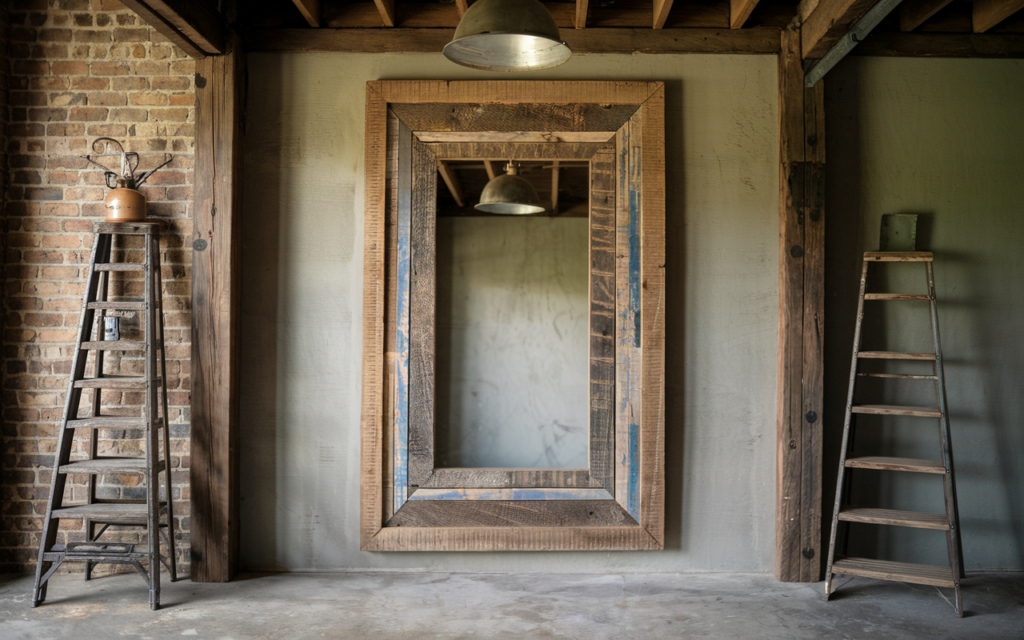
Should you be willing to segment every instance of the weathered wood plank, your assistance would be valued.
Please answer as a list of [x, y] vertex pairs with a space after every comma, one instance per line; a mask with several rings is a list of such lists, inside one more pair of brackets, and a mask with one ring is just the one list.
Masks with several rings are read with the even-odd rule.
[[803, 59], [817, 59], [822, 57], [834, 44], [840, 40], [861, 17], [876, 4], [878, 0], [821, 0], [804, 22], [800, 31], [802, 55]]
[[900, 5], [899, 10], [899, 22], [900, 30], [906, 32], [912, 31], [949, 4], [953, 0], [903, 0]]
[[436, 158], [448, 160], [469, 160], [483, 158], [529, 160], [589, 160], [604, 144], [594, 143], [467, 143], [429, 143]]
[[615, 273], [616, 226], [615, 147], [610, 145], [594, 155], [591, 161], [590, 218], [590, 283], [589, 356], [590, 360], [589, 399], [589, 454], [591, 479], [614, 493], [615, 433], [615, 322], [616, 300]]
[[387, 524], [386, 528], [427, 527], [473, 528], [488, 527], [581, 527], [636, 526], [636, 522], [612, 500], [574, 500], [555, 502], [544, 500], [520, 501], [503, 500], [485, 501], [458, 501], [410, 500]]
[[464, 500], [491, 501], [529, 501], [594, 500], [612, 500], [612, 495], [603, 488], [564, 488], [538, 487], [536, 488], [453, 488], [449, 489], [429, 488], [420, 488], [411, 493], [409, 500], [439, 500], [443, 501]]
[[730, 0], [730, 29], [741, 29], [760, 0]]
[[565, 131], [542, 132], [534, 131], [415, 131], [414, 135], [420, 141], [426, 143], [557, 143], [565, 142], [596, 143], [606, 143], [615, 133], [611, 131], [583, 132]]
[[320, 0], [293, 0], [295, 5], [311, 27], [320, 27], [321, 17], [321, 13]]
[[552, 488], [597, 487], [602, 486], [592, 480], [588, 469], [525, 469], [467, 468], [436, 468], [429, 480], [421, 484], [421, 488], [525, 488], [548, 487]]
[[974, 0], [972, 11], [972, 25], [974, 33], [983, 33], [989, 30], [1024, 8], [1024, 0]]
[[[392, 109], [400, 119], [416, 132], [546, 131], [597, 132], [601, 131], [616, 132], [640, 105], [636, 104], [558, 104], [530, 103], [496, 104], [468, 103], [458, 104], [436, 103], [410, 104], [393, 104]], [[473, 139], [477, 143], [483, 140]]]
[[[778, 30], [773, 28], [727, 29], [703, 28], [667, 29], [633, 28], [589, 28], [562, 32], [563, 39], [575, 53], [710, 53], [733, 54], [778, 54]], [[454, 37], [454, 29], [418, 28], [375, 29], [369, 28], [321, 29], [257, 29], [246, 32], [246, 40], [252, 51], [380, 53], [398, 52], [437, 53]], [[569, 102], [598, 102], [594, 100], [574, 99]], [[621, 102], [640, 102], [633, 98]]]
[[395, 0], [374, 0], [374, 2], [380, 15], [380, 17], [385, 27], [395, 27], [396, 23], [395, 4]]
[[412, 156], [411, 247], [409, 342], [410, 346], [409, 434], [408, 444], [409, 468], [408, 480], [410, 487], [415, 487], [428, 479], [433, 471], [434, 461], [435, 379], [436, 263], [436, 217], [437, 161], [429, 147], [413, 140], [411, 152]]
[[238, 323], [238, 281], [239, 221], [242, 189], [242, 111], [244, 103], [245, 52], [239, 39], [234, 38], [226, 55], [201, 59], [196, 64], [196, 134], [192, 273], [191, 394], [191, 528], [192, 580], [202, 582], [229, 581], [237, 570], [238, 536]]
[[393, 435], [394, 476], [393, 480], [394, 512], [398, 511], [408, 497], [409, 473], [410, 389], [412, 378], [410, 371], [411, 361], [411, 319], [412, 227], [413, 189], [414, 174], [413, 163], [413, 138], [411, 130], [400, 122], [398, 137], [398, 192], [396, 262], [396, 320], [395, 365], [396, 372]]
[[397, 265], [399, 190], [399, 144], [401, 124], [395, 114], [387, 109], [387, 138], [385, 166], [385, 190], [383, 195], [382, 212], [386, 244], [384, 248], [384, 276], [387, 284], [384, 289], [384, 352], [387, 357], [383, 360], [384, 370], [382, 394], [384, 407], [381, 445], [383, 472], [383, 517], [377, 526], [388, 520], [394, 512], [395, 430], [393, 426], [397, 418], [396, 413], [398, 405], [397, 396], [398, 364], [397, 353], [398, 324], [397, 285]]
[[[430, 527], [404, 526], [384, 527], [365, 549], [369, 551], [521, 551], [645, 550], [661, 548], [648, 533], [634, 525], [613, 527], [557, 526], [544, 527], [532, 526], [455, 527], [437, 526]], [[431, 505], [435, 502], [409, 503], [406, 507]], [[466, 503], [451, 503], [471, 506]]]

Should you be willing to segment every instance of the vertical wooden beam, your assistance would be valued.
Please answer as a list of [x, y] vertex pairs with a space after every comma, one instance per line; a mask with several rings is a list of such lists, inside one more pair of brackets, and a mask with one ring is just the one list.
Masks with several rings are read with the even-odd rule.
[[823, 199], [824, 140], [823, 83], [819, 82], [814, 89], [804, 89], [800, 27], [791, 26], [783, 30], [779, 62], [780, 166], [780, 249], [776, 501], [775, 576], [780, 580], [810, 582], [821, 580], [821, 411], [823, 391], [823, 332], [824, 222]]
[[663, 28], [673, 4], [674, 0], [653, 0], [653, 29], [659, 29]]
[[237, 570], [238, 544], [238, 335], [237, 316], [239, 292], [238, 280], [239, 220], [241, 206], [242, 122], [245, 75], [245, 55], [240, 38], [232, 36], [227, 54], [196, 61], [196, 117], [192, 304], [191, 395], [191, 580], [201, 582], [221, 582], [230, 580]]

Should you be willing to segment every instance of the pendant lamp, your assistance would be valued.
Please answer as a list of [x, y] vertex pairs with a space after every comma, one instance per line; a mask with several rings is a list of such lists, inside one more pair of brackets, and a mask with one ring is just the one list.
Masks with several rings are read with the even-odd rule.
[[535, 189], [527, 180], [517, 175], [517, 166], [511, 162], [506, 167], [507, 173], [490, 180], [483, 190], [480, 201], [474, 208], [485, 212], [503, 214], [533, 214], [540, 213], [545, 210]]
[[559, 30], [549, 11], [537, 0], [477, 0], [468, 9], [459, 23], [453, 40], [444, 47], [443, 54], [450, 60], [458, 64], [482, 70], [509, 72], [550, 68], [564, 63], [571, 56], [571, 50], [560, 38]]

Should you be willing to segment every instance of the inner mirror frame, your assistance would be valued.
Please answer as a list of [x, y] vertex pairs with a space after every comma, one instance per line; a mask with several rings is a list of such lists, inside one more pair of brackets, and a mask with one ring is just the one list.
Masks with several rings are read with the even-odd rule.
[[[661, 82], [377, 81], [367, 84], [361, 476], [361, 549], [369, 551], [637, 550], [664, 548], [664, 86]], [[590, 388], [589, 469], [454, 469], [434, 467], [434, 370], [436, 193], [439, 162], [478, 158], [590, 161]]]

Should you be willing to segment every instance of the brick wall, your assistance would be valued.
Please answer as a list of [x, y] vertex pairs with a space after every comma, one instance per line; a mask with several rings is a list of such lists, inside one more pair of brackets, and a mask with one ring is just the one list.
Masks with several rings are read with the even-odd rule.
[[[178, 560], [187, 564], [189, 432], [190, 252], [182, 247], [191, 230], [194, 63], [115, 0], [13, 0], [10, 9], [6, 153], [8, 161], [4, 218], [4, 280], [2, 492], [0, 519], [0, 569], [25, 571], [35, 563], [51, 476], [52, 459], [65, 398], [95, 220], [103, 216], [103, 174], [81, 159], [95, 138], [109, 135], [142, 155], [141, 169], [152, 168], [170, 152], [175, 161], [152, 177], [142, 189], [149, 201], [149, 216], [165, 221], [162, 250], [174, 497], [179, 530]], [[134, 455], [142, 451], [138, 433], [101, 431], [101, 452]], [[106, 413], [138, 416], [142, 393], [105, 391], [102, 400]], [[102, 497], [141, 497], [142, 487], [119, 488], [118, 478], [102, 478], [98, 490]], [[105, 364], [105, 372], [138, 372], [142, 361], [112, 353]], [[119, 278], [112, 283], [111, 294], [129, 299], [139, 292], [139, 281]], [[80, 521], [62, 525], [61, 541], [85, 538]], [[69, 477], [70, 498], [79, 501], [85, 496], [85, 477]], [[122, 318], [122, 338], [138, 339], [138, 318]], [[125, 242], [115, 245], [124, 260], [141, 259], [137, 246]], [[77, 432], [73, 457], [85, 457], [88, 433]]]

